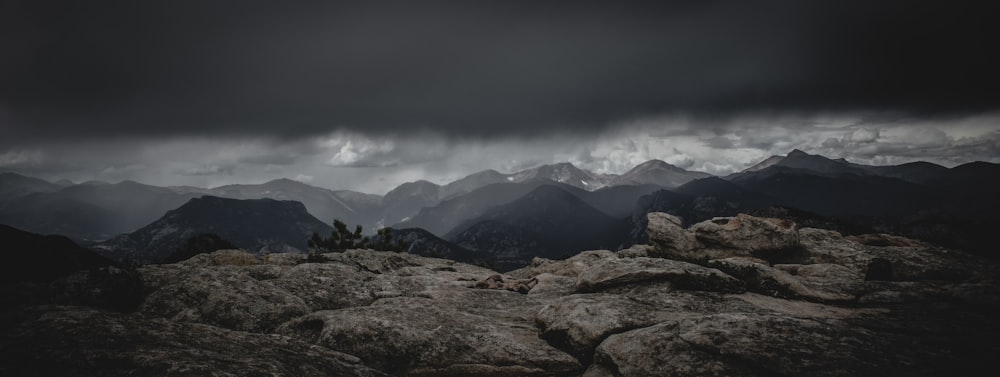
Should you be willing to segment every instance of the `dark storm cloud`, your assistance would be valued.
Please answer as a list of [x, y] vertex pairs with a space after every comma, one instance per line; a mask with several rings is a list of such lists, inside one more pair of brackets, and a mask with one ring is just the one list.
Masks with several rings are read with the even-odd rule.
[[994, 57], [997, 4], [978, 1], [765, 1], [553, 2], [526, 1], [282, 2], [240, 1], [98, 2], [97, 1], [8, 1], [0, 6], [0, 122], [6, 144], [55, 138], [191, 135], [259, 135], [291, 138], [345, 129], [374, 134], [429, 130], [449, 135], [473, 136], [518, 135], [565, 130], [595, 132], [617, 121], [666, 113], [681, 113], [699, 117], [729, 117], [750, 112], [814, 112], [891, 111], [915, 116], [997, 110], [1000, 59]]

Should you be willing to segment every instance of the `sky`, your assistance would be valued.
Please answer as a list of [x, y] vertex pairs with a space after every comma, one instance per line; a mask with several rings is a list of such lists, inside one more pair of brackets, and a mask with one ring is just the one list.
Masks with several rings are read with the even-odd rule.
[[0, 3], [0, 169], [52, 179], [119, 181], [129, 179], [151, 184], [213, 186], [288, 177], [328, 188], [383, 193], [402, 182], [424, 179], [441, 184], [484, 169], [509, 172], [565, 160], [598, 173], [621, 173], [642, 161], [657, 158], [687, 169], [725, 175], [794, 149], [876, 166], [923, 160], [950, 166], [977, 160], [1000, 162], [1000, 60], [993, 52], [1000, 26], [993, 18], [1000, 6], [980, 1], [511, 1], [178, 1], [164, 2], [108, 1], [7, 1]]

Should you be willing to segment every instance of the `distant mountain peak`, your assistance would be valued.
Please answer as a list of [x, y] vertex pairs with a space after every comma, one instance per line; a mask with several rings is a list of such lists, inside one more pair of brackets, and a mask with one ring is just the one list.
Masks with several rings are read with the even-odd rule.
[[781, 171], [837, 178], [848, 176], [876, 176], [899, 179], [905, 181], [917, 183], [939, 182], [955, 172], [955, 169], [949, 169], [939, 165], [923, 161], [911, 162], [898, 165], [882, 165], [878, 166], [853, 163], [842, 157], [834, 159], [821, 155], [809, 154], [795, 148], [785, 156], [773, 156], [738, 173], [730, 175], [727, 179], [738, 180], [754, 177], [767, 176]]
[[643, 162], [636, 166], [637, 167], [645, 166], [666, 165], [672, 165], [662, 160], [658, 159], [650, 159], [650, 160]]
[[441, 186], [437, 184], [426, 180], [421, 179], [421, 180], [412, 181], [403, 183], [398, 186], [389, 192], [397, 191], [401, 189], [414, 189], [437, 188]]
[[524, 170], [525, 172], [530, 171], [540, 171], [552, 169], [575, 169], [580, 170], [576, 166], [569, 162], [557, 162], [559, 163], [545, 164], [541, 165], [534, 168]]
[[531, 174], [529, 175], [545, 178], [551, 178], [547, 175], [562, 173], [574, 175], [579, 175], [590, 176], [593, 174], [582, 170], [569, 162], [562, 162], [558, 163], [542, 165], [538, 167], [521, 172]]
[[772, 155], [766, 159], [743, 170], [742, 172], [750, 172], [759, 171], [772, 166], [780, 164], [782, 160], [784, 160], [785, 156]]
[[296, 187], [311, 186], [306, 183], [288, 178], [282, 177], [283, 178], [274, 179], [261, 184], [261, 186], [270, 187], [278, 186], [279, 187]]
[[468, 177], [486, 175], [501, 175], [503, 174], [493, 169], [487, 169], [469, 175]]
[[542, 166], [561, 167], [571, 167], [575, 168], [577, 167], [573, 164], [569, 162], [559, 162], [552, 164], [544, 165]]
[[633, 170], [638, 169], [665, 169], [677, 171], [687, 171], [687, 170], [659, 159], [651, 159], [636, 166]]
[[412, 181], [414, 182], [409, 182], [410, 184], [419, 185], [439, 186], [438, 184], [425, 180], [424, 180], [420, 179], [422, 180]]
[[870, 174], [869, 167], [862, 165], [852, 164], [843, 158], [833, 159], [820, 155], [809, 154], [798, 149], [794, 149], [785, 156], [787, 157], [764, 160], [769, 164], [759, 164], [754, 166], [754, 170], [748, 169], [744, 172], [752, 172], [766, 169], [772, 166], [812, 171], [817, 174], [835, 176], [844, 174], [857, 175], [866, 175]]
[[102, 186], [107, 186], [112, 184], [110, 183], [105, 181], [95, 180], [89, 180], [81, 183], [79, 184], [81, 185]]
[[124, 180], [117, 183], [113, 184], [114, 186], [127, 187], [153, 187], [153, 186], [148, 185], [132, 180]]
[[788, 157], [805, 156], [815, 156], [810, 154], [809, 154], [799, 149], [794, 149], [787, 154]]
[[649, 184], [672, 188], [680, 186], [695, 179], [710, 177], [711, 174], [700, 172], [687, 170], [658, 159], [653, 159], [642, 163], [634, 167], [624, 174], [613, 179], [608, 186], [636, 185]]
[[442, 186], [438, 197], [443, 200], [459, 195], [467, 193], [484, 186], [496, 183], [506, 182], [509, 176], [492, 169], [488, 169], [473, 173], [462, 178], [446, 184]]
[[588, 171], [583, 170], [568, 162], [562, 162], [560, 163], [542, 165], [538, 167], [517, 172], [506, 176], [506, 181], [517, 183], [535, 180], [546, 180], [565, 184], [587, 190], [593, 190], [605, 186], [610, 177], [598, 175]]
[[783, 159], [785, 163], [789, 162], [802, 160], [809, 161], [818, 161], [833, 162], [843, 164], [851, 164], [845, 158], [841, 157], [836, 159], [817, 154], [810, 154], [805, 152], [798, 149], [794, 149], [788, 153], [785, 159]]
[[937, 168], [948, 169], [938, 164], [937, 164], [925, 161], [913, 161], [915, 162], [910, 162], [898, 165], [899, 166], [919, 166]]
[[1000, 164], [990, 162], [982, 161], [975, 161], [956, 166], [955, 168], [969, 169], [970, 168], [983, 168], [994, 169], [1000, 166]]

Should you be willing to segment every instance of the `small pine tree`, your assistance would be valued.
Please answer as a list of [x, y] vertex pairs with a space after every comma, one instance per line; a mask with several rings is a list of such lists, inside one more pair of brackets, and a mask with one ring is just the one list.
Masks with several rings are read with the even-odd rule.
[[318, 232], [314, 232], [307, 242], [309, 249], [308, 261], [320, 262], [326, 260], [319, 254], [333, 252], [341, 252], [351, 249], [371, 249], [383, 251], [405, 252], [410, 245], [402, 240], [393, 240], [392, 228], [380, 228], [374, 237], [366, 237], [362, 235], [363, 229], [361, 225], [357, 225], [353, 232], [349, 231], [347, 224], [335, 218], [333, 230], [328, 238], [322, 237]]
[[357, 225], [353, 232], [349, 231], [347, 225], [338, 219], [334, 219], [334, 229], [332, 230], [329, 238], [323, 238], [318, 232], [314, 232], [307, 242], [310, 249], [319, 252], [342, 252], [348, 249], [363, 247], [366, 241], [362, 234], [363, 230], [362, 225]]
[[372, 240], [372, 249], [380, 251], [386, 251], [403, 252], [407, 251], [410, 244], [402, 240], [393, 240], [392, 232], [392, 228], [385, 227], [378, 230], [374, 240]]

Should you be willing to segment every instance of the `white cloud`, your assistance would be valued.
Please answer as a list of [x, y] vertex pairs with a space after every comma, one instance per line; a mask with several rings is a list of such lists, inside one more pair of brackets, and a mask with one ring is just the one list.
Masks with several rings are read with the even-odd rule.
[[354, 167], [379, 167], [394, 166], [400, 162], [395, 159], [387, 159], [383, 158], [393, 151], [395, 144], [391, 141], [382, 141], [378, 142], [366, 139], [362, 137], [356, 137], [345, 141], [339, 145], [339, 148], [332, 158], [328, 159], [328, 164], [333, 166]]
[[857, 143], [869, 143], [874, 142], [878, 139], [879, 135], [879, 130], [877, 129], [858, 128], [851, 133], [849, 137], [850, 141]]

